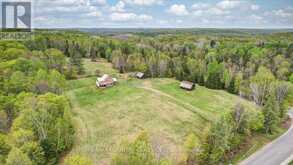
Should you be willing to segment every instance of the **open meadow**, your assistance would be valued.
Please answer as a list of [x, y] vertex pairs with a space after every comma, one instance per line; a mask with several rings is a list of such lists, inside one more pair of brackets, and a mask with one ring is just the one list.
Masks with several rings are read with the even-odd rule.
[[[95, 164], [109, 164], [111, 155], [122, 150], [118, 145], [123, 141], [132, 139], [139, 133], [143, 131], [147, 131], [151, 138], [152, 144], [160, 152], [160, 156], [168, 158], [175, 162], [179, 161], [184, 152], [183, 146], [186, 136], [192, 132], [196, 133], [196, 136], [201, 137], [208, 128], [210, 123], [214, 121], [222, 114], [229, 111], [234, 107], [236, 103], [241, 102], [248, 110], [255, 110], [257, 107], [252, 103], [221, 90], [212, 90], [198, 85], [194, 91], [186, 91], [179, 88], [179, 80], [164, 78], [149, 79], [141, 80], [129, 78], [119, 74], [111, 68], [110, 64], [104, 61], [95, 62], [85, 61], [86, 73], [92, 75], [87, 78], [69, 81], [69, 88], [66, 94], [70, 100], [73, 107], [74, 124], [76, 128], [76, 141], [70, 154], [79, 154], [88, 156], [93, 160]], [[107, 73], [119, 77], [119, 82], [116, 86], [105, 89], [98, 89], [95, 85], [96, 76], [93, 76], [91, 71], [98, 69], [103, 73]]]

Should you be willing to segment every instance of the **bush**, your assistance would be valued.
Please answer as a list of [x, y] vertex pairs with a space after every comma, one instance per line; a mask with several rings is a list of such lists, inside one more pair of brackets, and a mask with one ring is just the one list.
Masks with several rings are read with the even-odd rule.
[[0, 135], [0, 164], [4, 163], [5, 159], [7, 156], [11, 148], [10, 147], [7, 142], [6, 136], [1, 134]]
[[33, 165], [31, 161], [27, 155], [25, 154], [20, 150], [16, 148], [13, 148], [10, 152], [8, 156], [6, 161], [6, 165]]
[[25, 144], [20, 148], [23, 153], [27, 154], [30, 159], [31, 160], [33, 165], [44, 165], [46, 163], [45, 160], [45, 155], [43, 150], [39, 143], [35, 142], [30, 142]]
[[16, 147], [20, 147], [27, 143], [32, 142], [34, 140], [34, 136], [32, 131], [28, 130], [20, 129], [19, 130], [12, 132], [11, 139], [11, 144], [12, 144]]
[[196, 135], [192, 133], [188, 135], [185, 141], [184, 145], [187, 155], [186, 154], [186, 158], [185, 162], [186, 161], [188, 165], [190, 164], [194, 164], [194, 163], [196, 160], [196, 152], [199, 147], [199, 141], [197, 136], [194, 136]]
[[155, 154], [150, 143], [148, 139], [148, 135], [144, 132], [138, 136], [134, 142], [130, 143], [126, 142], [121, 145], [121, 149], [123, 149], [123, 152], [119, 152], [112, 160], [112, 165], [158, 165], [163, 164], [165, 165], [170, 163], [166, 160], [158, 160], [155, 158]]
[[292, 84], [293, 83], [293, 72], [289, 78], [289, 80]]
[[64, 164], [65, 165], [93, 165], [93, 162], [89, 159], [85, 157], [77, 155], [73, 156], [71, 156], [65, 159]]

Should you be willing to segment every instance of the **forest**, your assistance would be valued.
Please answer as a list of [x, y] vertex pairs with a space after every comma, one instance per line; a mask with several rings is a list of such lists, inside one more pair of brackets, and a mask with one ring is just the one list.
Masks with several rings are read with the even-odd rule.
[[[121, 74], [133, 72], [144, 72], [147, 78], [174, 78], [179, 81], [186, 80], [213, 90], [223, 90], [252, 102], [260, 108], [259, 112], [247, 110], [243, 105], [235, 103], [235, 107], [229, 112], [222, 115], [217, 121], [213, 122], [199, 140], [191, 133], [184, 139], [186, 152], [180, 163], [188, 165], [201, 164], [218, 164], [225, 163], [236, 155], [239, 150], [244, 139], [251, 136], [255, 133], [266, 134], [275, 134], [282, 124], [288, 120], [287, 113], [288, 108], [293, 105], [293, 32], [272, 32], [253, 34], [245, 32], [234, 35], [235, 31], [228, 33], [193, 33], [188, 31], [176, 32], [157, 32], [152, 34], [140, 33], [114, 34], [102, 36], [91, 33], [76, 31], [65, 31], [49, 30], [35, 32], [34, 39], [26, 41], [0, 41], [0, 164], [11, 165], [53, 165], [61, 162], [66, 165], [88, 165], [93, 164], [90, 159], [79, 155], [64, 158], [74, 145], [74, 137], [76, 132], [72, 119], [72, 103], [64, 94], [68, 89], [68, 81], [86, 77], [84, 60], [88, 59], [93, 62], [103, 59], [112, 64], [114, 69]], [[174, 164], [171, 160], [161, 159], [156, 156], [149, 139], [147, 132], [142, 132], [134, 141], [121, 145], [127, 148], [125, 152], [114, 155], [111, 159], [111, 164], [116, 165], [158, 165]], [[95, 70], [99, 76], [100, 70]]]

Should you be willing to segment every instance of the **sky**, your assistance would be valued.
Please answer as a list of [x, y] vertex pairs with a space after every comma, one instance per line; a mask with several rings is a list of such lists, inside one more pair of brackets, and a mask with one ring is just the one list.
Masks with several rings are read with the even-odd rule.
[[[33, 27], [38, 28], [293, 28], [293, 0], [31, 0], [33, 7]], [[14, 0], [0, 0], [1, 1], [16, 1]], [[30, 1], [28, 0], [17, 0], [20, 1]]]

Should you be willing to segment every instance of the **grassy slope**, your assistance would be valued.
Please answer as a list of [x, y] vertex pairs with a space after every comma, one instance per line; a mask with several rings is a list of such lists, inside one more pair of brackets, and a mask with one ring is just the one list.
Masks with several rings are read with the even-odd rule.
[[[67, 95], [70, 99], [73, 106], [74, 122], [77, 129], [76, 142], [71, 154], [75, 153], [88, 156], [97, 164], [103, 164], [109, 162], [110, 155], [117, 152], [119, 143], [123, 140], [128, 139], [132, 139], [135, 135], [143, 130], [147, 130], [151, 135], [153, 144], [160, 144], [164, 152], [163, 155], [173, 159], [181, 157], [183, 152], [182, 146], [184, 139], [188, 133], [194, 132], [200, 137], [211, 121], [214, 121], [219, 115], [230, 110], [237, 102], [241, 102], [249, 109], [255, 109], [253, 104], [228, 93], [223, 91], [212, 90], [202, 87], [197, 87], [195, 91], [189, 92], [178, 88], [178, 81], [171, 79], [165, 79], [131, 80], [119, 79], [119, 84], [114, 87], [106, 89], [96, 89], [95, 82], [96, 76], [82, 79], [70, 81]], [[104, 62], [94, 63], [86, 61], [87, 74], [93, 75], [93, 70], [98, 69], [104, 72], [121, 77], [109, 64]]]

